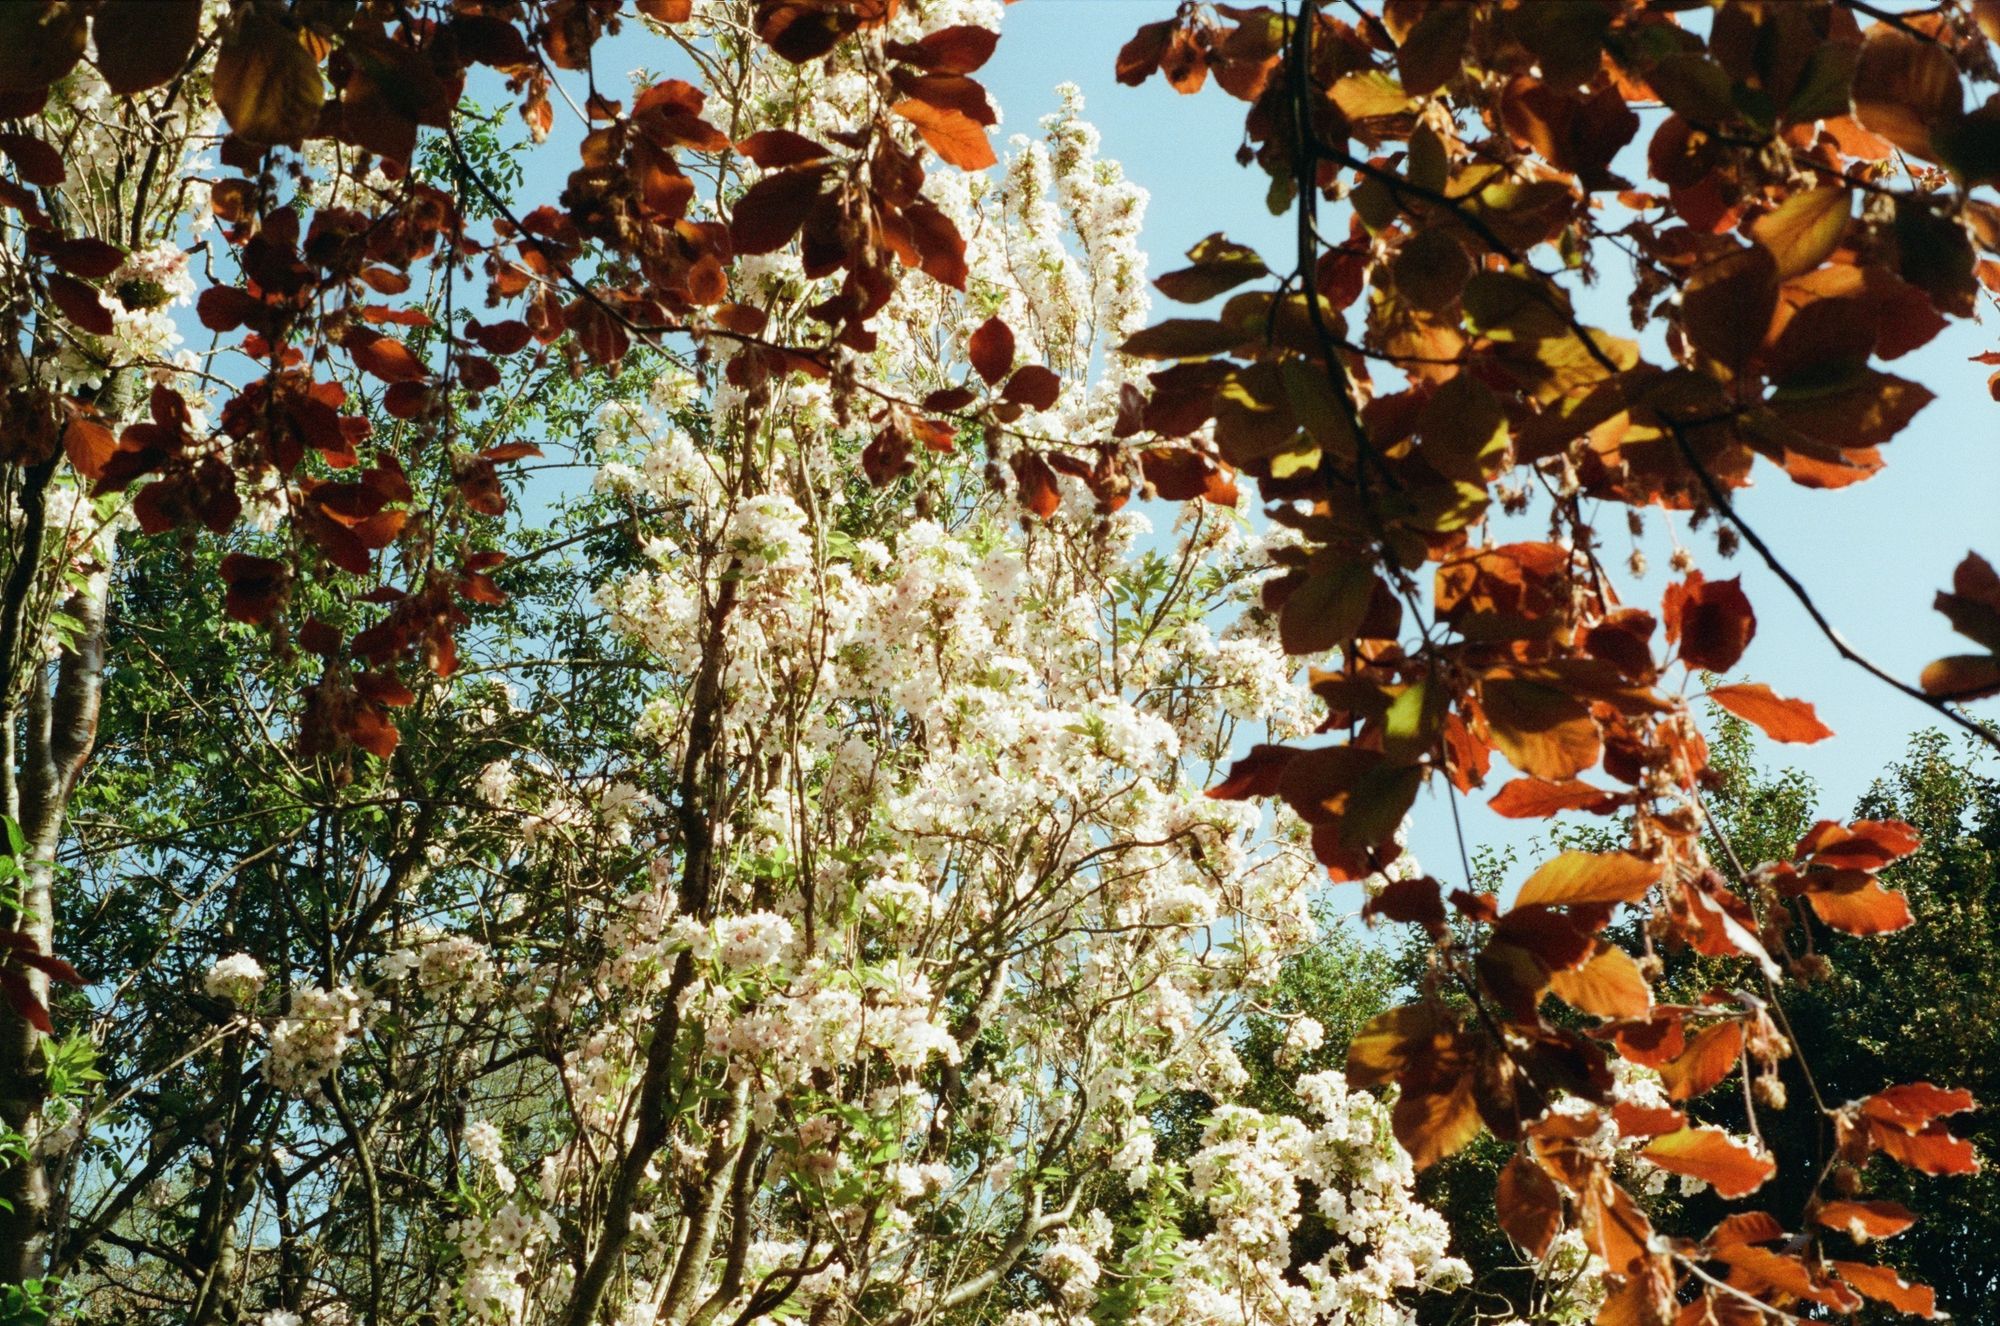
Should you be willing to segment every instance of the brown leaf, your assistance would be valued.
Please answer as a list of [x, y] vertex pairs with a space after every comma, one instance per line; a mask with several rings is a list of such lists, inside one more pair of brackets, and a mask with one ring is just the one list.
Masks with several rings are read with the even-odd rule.
[[106, 0], [93, 17], [92, 31], [96, 42], [98, 68], [112, 92], [125, 97], [166, 83], [183, 69], [199, 35], [202, 0]]
[[1516, 769], [1530, 776], [1554, 782], [1570, 779], [1594, 765], [1602, 752], [1602, 738], [1586, 704], [1564, 690], [1545, 682], [1489, 673], [1480, 685], [1480, 704], [1493, 743]]
[[93, 481], [102, 477], [106, 463], [117, 448], [117, 441], [109, 428], [97, 420], [78, 412], [71, 417], [64, 431], [63, 446], [71, 463], [78, 473]]
[[974, 331], [968, 341], [968, 358], [973, 368], [989, 386], [997, 386], [1011, 372], [1015, 355], [1015, 339], [1012, 330], [998, 315], [989, 318]]
[[996, 48], [999, 34], [989, 29], [971, 25], [956, 25], [931, 32], [916, 43], [888, 43], [884, 50], [890, 57], [935, 72], [962, 75], [973, 73], [988, 61]]
[[283, 603], [290, 581], [290, 567], [282, 561], [232, 552], [224, 556], [220, 566], [220, 573], [226, 585], [225, 612], [233, 619], [254, 624], [270, 621]]
[[71, 0], [60, 0], [56, 3], [0, 3], [0, 93], [39, 92], [67, 74], [82, 55], [87, 40], [86, 7]]
[[1851, 934], [1866, 936], [1894, 932], [1914, 924], [1914, 918], [1903, 895], [1883, 888], [1869, 875], [1866, 883], [1855, 889], [1817, 888], [1807, 891], [1807, 901], [1821, 921], [1833, 928]]
[[1541, 1259], [1562, 1227], [1562, 1200], [1560, 1190], [1526, 1151], [1518, 1149], [1497, 1176], [1494, 1201], [1497, 1219], [1503, 1231], [1532, 1258]]
[[1691, 344], [1732, 371], [1744, 365], [1763, 343], [1777, 306], [1778, 265], [1770, 250], [1754, 246], [1738, 250], [1694, 272], [1682, 295], [1682, 329]]
[[1489, 802], [1489, 807], [1497, 814], [1510, 818], [1544, 818], [1568, 809], [1601, 812], [1616, 803], [1614, 794], [1577, 779], [1555, 782], [1529, 777], [1511, 779]]
[[1228, 775], [1222, 783], [1206, 790], [1205, 795], [1211, 799], [1245, 800], [1274, 795], [1278, 792], [1280, 776], [1298, 752], [1293, 748], [1277, 745], [1259, 744], [1252, 746], [1247, 754], [1233, 763]]
[[55, 187], [65, 182], [66, 174], [60, 155], [53, 146], [41, 139], [25, 133], [0, 133], [0, 151], [12, 160], [17, 174], [25, 183], [45, 187]]
[[760, 167], [769, 170], [812, 163], [829, 158], [833, 151], [816, 141], [792, 131], [783, 129], [768, 129], [753, 134], [735, 144], [738, 152], [748, 157]]
[[1935, 162], [1934, 132], [1961, 119], [1963, 111], [1963, 95], [1957, 63], [1944, 46], [1885, 25], [1876, 28], [1863, 44], [1852, 82], [1852, 117], [1868, 131], [1919, 157]]
[[1051, 410], [1060, 397], [1061, 379], [1057, 374], [1042, 365], [1026, 364], [1014, 372], [1002, 392], [1003, 399], [1039, 410]]
[[1051, 518], [1060, 507], [1061, 499], [1054, 473], [1048, 463], [1039, 453], [1025, 449], [1015, 453], [1011, 463], [1017, 482], [1021, 504], [1038, 517], [1045, 519]]
[[47, 1009], [35, 995], [27, 979], [17, 968], [0, 968], [0, 988], [15, 1013], [43, 1034], [53, 1034], [54, 1028]]
[[730, 220], [730, 242], [737, 254], [753, 255], [775, 252], [797, 235], [820, 191], [826, 167], [781, 170], [754, 183], [735, 203]]
[[49, 273], [46, 278], [49, 295], [65, 317], [84, 331], [98, 336], [108, 336], [113, 332], [115, 325], [113, 312], [101, 301], [97, 289], [73, 278], [59, 273]]
[[1690, 666], [1721, 674], [1733, 667], [1755, 635], [1756, 616], [1736, 577], [1725, 581], [1706, 581], [1699, 572], [1692, 572], [1686, 581], [1669, 586], [1664, 597], [1663, 615], [1669, 640], [1679, 640], [1679, 657]]
[[1751, 223], [1750, 236], [1773, 256], [1779, 281], [1789, 280], [1817, 268], [1837, 248], [1848, 224], [1852, 197], [1845, 188], [1827, 186], [1795, 193], [1773, 210]]
[[384, 381], [391, 383], [426, 381], [428, 377], [425, 367], [403, 343], [391, 337], [357, 329], [349, 332], [344, 343], [358, 367]]

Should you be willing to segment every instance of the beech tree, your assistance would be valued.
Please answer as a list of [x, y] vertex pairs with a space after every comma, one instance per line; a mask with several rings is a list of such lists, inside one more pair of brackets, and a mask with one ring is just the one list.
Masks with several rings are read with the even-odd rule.
[[[1951, 1121], [1976, 1103], [1954, 1083], [1879, 1081], [1848, 1101], [1821, 1090], [1787, 1007], [1828, 978], [1817, 937], [1896, 932], [1913, 914], [1877, 874], [1920, 848], [1901, 819], [1818, 820], [1771, 862], [1744, 853], [1708, 809], [1707, 701], [1788, 742], [1830, 738], [1795, 679], [1725, 683], [1757, 629], [1743, 585], [1682, 564], [1656, 613], [1604, 561], [1600, 511], [1707, 522], [1762, 561], [1856, 669], [1986, 742], [1967, 705], [2000, 690], [2000, 576], [1970, 552], [1936, 605], [1972, 648], [1902, 679], [1862, 656], [1732, 496], [1764, 464], [1810, 489], [1865, 481], [1933, 392], [1889, 370], [2000, 283], [2000, 211], [1975, 193], [2000, 178], [1988, 0], [1899, 12], [1860, 0], [1412, 0], [1268, 8], [1183, 3], [1116, 53], [1117, 77], [1244, 101], [1246, 196], [1294, 219], [1294, 248], [1262, 256], [1218, 233], [1154, 283], [1168, 299], [1219, 308], [1148, 324], [1137, 192], [1104, 160], [1074, 101], [1000, 163], [979, 70], [996, 48], [1003, 7], [977, 0], [29, 0], [0, 8], [10, 558], [0, 608], [11, 839], [0, 1114], [9, 1131], [0, 1255], [15, 1311], [270, 1324], [349, 1315], [524, 1322], [1142, 1318], [1162, 1322], [1396, 1321], [1466, 1277], [1413, 1176], [1485, 1133], [1508, 1147], [1496, 1215], [1544, 1276], [1549, 1320], [1732, 1322], [1886, 1307], [1930, 1316], [1933, 1295], [1842, 1240], [1892, 1235], [1917, 1218], [1868, 1188], [1871, 1156], [1932, 1176], [1977, 1168]], [[1293, 1064], [1325, 1033], [1262, 994], [1314, 936], [1313, 889], [1360, 881], [1369, 917], [1428, 937], [1424, 980], [1274, 1109], [1249, 1100], [1232, 1028], [1275, 1016]], [[1403, 824], [1425, 786], [1520, 817], [1602, 814], [1617, 844], [1564, 851], [1502, 899], [1406, 854]], [[71, 815], [99, 725], [107, 658], [190, 699], [165, 725], [129, 695], [105, 764], [158, 824]], [[477, 104], [505, 99], [533, 141], [576, 143], [560, 193], [525, 197]], [[1160, 1156], [1146, 1121], [1162, 1087], [1213, 1099], [1192, 1153]], [[1668, 1174], [1744, 1204], [1702, 1228], [1641, 1199]], [[1810, 1111], [1811, 1171], [1778, 1184], [1761, 1117]], [[1582, 320], [1577, 288], [1617, 272], [1643, 343]], [[540, 493], [528, 522], [520, 477], [542, 453], [595, 471], [594, 495]], [[1692, 1000], [1658, 983], [1684, 949], [1727, 974]], [[673, 73], [628, 76], [607, 54], [637, 40]], [[238, 759], [194, 761], [180, 723], [204, 724]], [[1692, 1102], [1740, 1089], [1740, 1130]], [[525, 714], [493, 683], [543, 677]]]

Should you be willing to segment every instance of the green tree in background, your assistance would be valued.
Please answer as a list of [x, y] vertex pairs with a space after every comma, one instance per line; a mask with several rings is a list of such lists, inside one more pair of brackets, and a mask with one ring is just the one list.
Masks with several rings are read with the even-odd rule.
[[[1923, 847], [1883, 877], [1906, 896], [1917, 923], [1891, 935], [1857, 938], [1816, 929], [1812, 940], [1828, 968], [1821, 979], [1788, 988], [1784, 1000], [1800, 1053], [1829, 1105], [1860, 1097], [1883, 1079], [1961, 1084], [1988, 1107], [2000, 1094], [2000, 778], [1968, 748], [1933, 729], [1914, 735], [1902, 760], [1891, 765], [1858, 802], [1855, 818], [1906, 820], [1922, 835]], [[1876, 1160], [1867, 1183], [1877, 1196], [1894, 1196], [1922, 1213], [1916, 1229], [1888, 1243], [1884, 1256], [1910, 1279], [1934, 1285], [1942, 1308], [1975, 1321], [2000, 1298], [2000, 1173], [1992, 1165], [2000, 1138], [1990, 1107], [1960, 1126], [1987, 1164], [1978, 1175], [1929, 1180]], [[1726, 784], [1710, 807], [1747, 861], [1783, 857], [1811, 821], [1812, 783], [1796, 773], [1768, 775], [1753, 768], [1740, 731], [1724, 736]], [[1806, 1108], [1769, 1116], [1794, 1135], [1765, 1134], [1782, 1158], [1813, 1153], [1815, 1120]], [[1810, 1090], [1801, 1079], [1789, 1083], [1792, 1091]]]

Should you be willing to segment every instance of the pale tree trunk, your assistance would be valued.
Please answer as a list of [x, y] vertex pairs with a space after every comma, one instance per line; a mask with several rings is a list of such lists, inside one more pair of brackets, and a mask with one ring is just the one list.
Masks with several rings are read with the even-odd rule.
[[[24, 496], [25, 527], [14, 574], [9, 576], [0, 633], [8, 647], [0, 665], [10, 675], [17, 666], [26, 687], [6, 686], [0, 694], [26, 694], [8, 713], [8, 733], [15, 757], [5, 770], [7, 811], [18, 822], [25, 846], [20, 875], [21, 910], [0, 913], [0, 922], [24, 932], [42, 954], [53, 953], [53, 866], [70, 797], [95, 740], [102, 688], [109, 567], [102, 567], [90, 591], [72, 594], [62, 609], [79, 624], [76, 637], [51, 668], [41, 662], [39, 638], [21, 639], [41, 553], [42, 497], [48, 473], [29, 474], [30, 489]], [[12, 1209], [0, 1210], [0, 1282], [17, 1284], [43, 1275], [51, 1236], [53, 1206], [49, 1174], [62, 1157], [42, 1127], [47, 1088], [42, 1055], [43, 1033], [11, 1006], [0, 1007], [0, 1122], [24, 1138], [28, 1157], [0, 1174], [0, 1192]], [[48, 976], [36, 969], [21, 968], [35, 999], [48, 1007]]]

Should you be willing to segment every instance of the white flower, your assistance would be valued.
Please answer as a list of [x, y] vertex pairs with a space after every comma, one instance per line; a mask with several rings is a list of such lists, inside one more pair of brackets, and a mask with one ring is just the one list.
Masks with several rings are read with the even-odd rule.
[[212, 997], [243, 1006], [254, 1002], [267, 980], [266, 972], [255, 959], [246, 954], [238, 953], [220, 959], [211, 966], [203, 980], [204, 991]]

